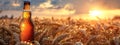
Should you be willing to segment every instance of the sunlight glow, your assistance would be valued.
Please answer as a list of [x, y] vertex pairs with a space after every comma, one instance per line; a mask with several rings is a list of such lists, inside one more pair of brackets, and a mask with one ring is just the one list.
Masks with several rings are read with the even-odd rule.
[[89, 15], [92, 16], [97, 16], [102, 15], [102, 11], [98, 10], [91, 10], [90, 12], [89, 10]]

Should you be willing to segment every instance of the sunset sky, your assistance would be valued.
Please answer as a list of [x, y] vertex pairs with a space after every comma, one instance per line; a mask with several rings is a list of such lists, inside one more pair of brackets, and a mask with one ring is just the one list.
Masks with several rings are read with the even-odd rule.
[[[32, 13], [34, 16], [49, 15], [47, 16], [52, 15], [73, 15], [84, 14], [88, 14], [90, 10], [95, 10], [93, 9], [98, 10], [104, 10], [108, 13], [111, 13], [113, 10], [113, 14], [114, 13], [117, 15], [119, 15], [120, 11], [119, 8], [120, 10], [120, 0], [31, 0], [31, 7]], [[4, 10], [2, 11], [4, 12], [0, 13], [0, 16], [5, 15], [11, 15], [20, 16], [22, 11], [23, 4], [23, 0], [0, 0], [0, 10]], [[110, 12], [107, 12], [108, 11]]]

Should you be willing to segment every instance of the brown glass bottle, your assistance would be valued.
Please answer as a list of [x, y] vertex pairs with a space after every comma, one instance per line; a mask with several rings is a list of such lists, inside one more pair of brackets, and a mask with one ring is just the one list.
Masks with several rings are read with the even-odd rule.
[[26, 0], [24, 3], [24, 9], [22, 17], [23, 17], [20, 25], [20, 29], [21, 31], [20, 36], [20, 40], [24, 42], [25, 41], [29, 42], [33, 41], [34, 29], [34, 28], [33, 24], [31, 20], [31, 16], [30, 5], [28, 7], [28, 3], [30, 4], [29, 0], [28, 2]]

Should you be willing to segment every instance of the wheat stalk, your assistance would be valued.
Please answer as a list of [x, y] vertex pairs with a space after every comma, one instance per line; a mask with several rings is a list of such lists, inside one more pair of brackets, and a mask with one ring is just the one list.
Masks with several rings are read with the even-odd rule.
[[68, 36], [68, 34], [63, 34], [59, 36], [54, 39], [52, 43], [53, 45], [57, 45], [60, 41]]

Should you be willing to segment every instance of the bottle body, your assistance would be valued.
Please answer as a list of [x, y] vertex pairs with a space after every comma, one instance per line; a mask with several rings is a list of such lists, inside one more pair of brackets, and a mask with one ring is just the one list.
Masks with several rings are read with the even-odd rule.
[[27, 41], [28, 42], [33, 41], [34, 29], [33, 25], [31, 21], [26, 19], [22, 19], [24, 20], [22, 21], [20, 26], [21, 30], [20, 37], [22, 42], [23, 41]]

